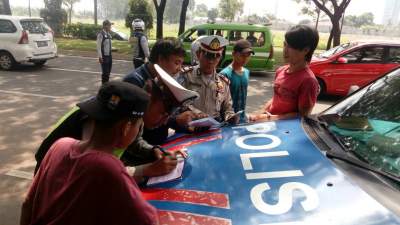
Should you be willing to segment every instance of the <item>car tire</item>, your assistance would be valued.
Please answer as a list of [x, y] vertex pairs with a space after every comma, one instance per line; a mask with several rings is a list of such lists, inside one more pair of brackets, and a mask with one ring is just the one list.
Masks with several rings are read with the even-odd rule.
[[48, 61], [46, 60], [40, 60], [42, 61], [38, 61], [34, 62], [35, 66], [41, 67], [42, 66]]
[[319, 96], [323, 96], [326, 95], [326, 85], [324, 81], [322, 79], [318, 78], [317, 78], [319, 86], [319, 91], [320, 89]]
[[4, 70], [10, 70], [14, 68], [16, 64], [16, 62], [14, 58], [10, 53], [6, 52], [0, 52], [0, 68]]

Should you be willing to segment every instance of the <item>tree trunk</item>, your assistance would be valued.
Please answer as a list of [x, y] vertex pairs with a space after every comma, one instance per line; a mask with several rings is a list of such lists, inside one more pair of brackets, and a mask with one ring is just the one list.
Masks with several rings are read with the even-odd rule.
[[331, 29], [327, 44], [326, 50], [329, 50], [331, 48], [333, 35], [333, 30]]
[[94, 0], [94, 24], [97, 25], [98, 25], [97, 14], [97, 0]]
[[182, 34], [185, 30], [186, 15], [188, 6], [189, 4], [189, 0], [183, 0], [181, 11], [180, 18], [179, 28], [178, 35]]
[[320, 14], [321, 11], [319, 9], [317, 12], [317, 16], [316, 20], [315, 29], [318, 30], [318, 26], [319, 22]]
[[340, 39], [341, 35], [340, 22], [341, 17], [334, 17], [333, 21], [332, 22], [332, 29], [333, 47], [340, 45]]
[[72, 18], [73, 6], [71, 5], [69, 9], [69, 22], [68, 20], [69, 24], [71, 24]]
[[153, 0], [154, 6], [155, 4], [157, 19], [156, 37], [158, 39], [162, 39], [163, 37], [163, 17], [166, 4], [166, 0], [160, 0], [160, 4], [158, 6], [157, 0]]
[[11, 15], [11, 10], [9, 2], [9, 0], [2, 0], [2, 4], [3, 6], [0, 11], [0, 14], [7, 15]]

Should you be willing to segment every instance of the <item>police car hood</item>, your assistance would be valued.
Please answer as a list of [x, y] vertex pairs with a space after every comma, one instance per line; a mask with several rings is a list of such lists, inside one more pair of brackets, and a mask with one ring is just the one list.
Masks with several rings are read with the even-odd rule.
[[144, 197], [158, 209], [160, 219], [162, 224], [233, 224], [237, 225], [262, 224], [280, 225], [331, 224], [349, 225], [372, 224], [400, 224], [400, 219], [367, 194], [329, 160], [321, 152], [312, 142], [305, 133], [301, 125], [300, 119], [289, 120], [232, 127], [228, 127], [203, 134], [195, 137], [190, 135], [176, 138], [163, 147], [172, 151], [186, 149], [190, 155], [185, 162], [182, 178], [177, 180], [148, 187], [142, 190]]

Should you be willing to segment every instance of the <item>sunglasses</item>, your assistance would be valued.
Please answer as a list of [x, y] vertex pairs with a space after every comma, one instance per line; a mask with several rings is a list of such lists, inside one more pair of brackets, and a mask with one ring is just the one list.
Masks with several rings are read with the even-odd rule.
[[222, 56], [221, 53], [213, 53], [205, 51], [202, 51], [205, 57], [206, 58], [210, 60], [216, 59], [221, 57]]

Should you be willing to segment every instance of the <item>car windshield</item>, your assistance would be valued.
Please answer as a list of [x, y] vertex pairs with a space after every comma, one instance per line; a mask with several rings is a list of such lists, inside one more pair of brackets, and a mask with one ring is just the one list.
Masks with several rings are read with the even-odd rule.
[[29, 31], [29, 33], [37, 34], [41, 33], [45, 33], [49, 32], [48, 26], [42, 21], [38, 20], [24, 20], [20, 22], [23, 29]]
[[345, 43], [347, 44], [343, 44], [330, 49], [320, 54], [319, 57], [326, 58], [327, 58], [335, 54], [343, 51], [355, 45], [355, 43]]
[[398, 69], [368, 86], [336, 105], [324, 112], [319, 118], [327, 122], [329, 131], [333, 133], [342, 143], [345, 148], [376, 169], [386, 172], [398, 177], [400, 176], [400, 76], [400, 69]]

